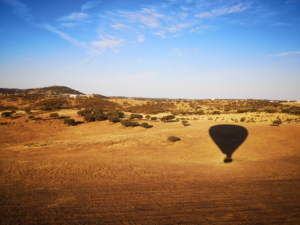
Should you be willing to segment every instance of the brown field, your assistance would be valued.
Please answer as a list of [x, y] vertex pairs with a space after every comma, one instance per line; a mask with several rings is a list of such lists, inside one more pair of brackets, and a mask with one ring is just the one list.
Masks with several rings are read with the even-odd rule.
[[[8, 123], [1, 125], [0, 146], [0, 186], [1, 224], [157, 224], [300, 224], [300, 123], [284, 123], [279, 126], [270, 126], [271, 114], [261, 113], [255, 123], [235, 123], [230, 118], [254, 117], [257, 113], [238, 114], [189, 116], [189, 126], [184, 127], [180, 122], [167, 123], [146, 121], [154, 127], [147, 129], [136, 127], [122, 127], [120, 123], [113, 124], [107, 121], [84, 123], [69, 127], [63, 123], [63, 117], [70, 117], [83, 122], [83, 118], [77, 115], [75, 110], [64, 110], [58, 112], [62, 119], [49, 119], [47, 114], [39, 115], [41, 119], [27, 121], [25, 117], [13, 120], [0, 118], [1, 123]], [[210, 128], [222, 124], [243, 126], [249, 135], [233, 153], [231, 163], [223, 163], [225, 156], [210, 136]], [[173, 144], [166, 139], [173, 134], [181, 139]], [[272, 118], [281, 117], [298, 118], [285, 114], [273, 114]], [[268, 121], [259, 122], [262, 117]], [[239, 141], [234, 139], [229, 145]], [[237, 132], [233, 138], [240, 136]], [[194, 116], [200, 120], [193, 120]], [[217, 137], [222, 140], [222, 135]]]

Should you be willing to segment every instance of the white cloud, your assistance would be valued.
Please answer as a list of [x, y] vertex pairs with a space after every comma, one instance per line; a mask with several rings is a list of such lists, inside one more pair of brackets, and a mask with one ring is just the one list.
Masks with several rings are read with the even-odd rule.
[[137, 41], [140, 42], [144, 42], [145, 40], [144, 36], [140, 35], [137, 37]]
[[153, 9], [149, 9], [145, 8], [138, 13], [128, 12], [121, 11], [119, 12], [121, 16], [126, 18], [131, 22], [138, 22], [145, 25], [150, 28], [156, 28], [160, 26], [159, 18], [160, 19], [166, 19], [166, 16], [162, 14], [156, 13], [157, 12]]
[[163, 31], [159, 31], [161, 32], [155, 32], [154, 35], [158, 35], [159, 36], [163, 39], [167, 38], [166, 37], [165, 32]]
[[184, 55], [180, 49], [178, 48], [173, 48], [171, 53], [168, 55], [173, 56], [178, 56], [179, 57], [184, 56]]
[[202, 12], [194, 16], [201, 18], [210, 17], [214, 15], [220, 15], [234, 13], [241, 12], [249, 8], [250, 6], [250, 4], [246, 4], [240, 3], [239, 4], [234, 6], [230, 8], [226, 8], [214, 9], [210, 12]]
[[79, 12], [75, 12], [67, 16], [63, 17], [57, 20], [60, 21], [73, 21], [71, 20], [79, 21], [83, 21], [89, 18], [89, 16], [85, 13]]
[[168, 28], [169, 33], [170, 32], [174, 32], [172, 33], [180, 31], [189, 26], [189, 24], [187, 23], [183, 24], [172, 25], [171, 27]]
[[67, 27], [72, 28], [70, 27], [75, 27], [79, 25], [78, 23], [61, 23], [60, 26]]
[[29, 13], [29, 9], [28, 9], [27, 5], [26, 5], [22, 3], [17, 0], [2, 0], [5, 2], [10, 6], [13, 8], [13, 12], [20, 17], [25, 21], [29, 23], [33, 23], [33, 17], [31, 13]]
[[285, 52], [277, 54], [272, 55], [268, 55], [268, 57], [277, 57], [291, 55], [300, 54], [300, 51], [296, 51], [298, 52]]
[[111, 25], [111, 27], [118, 30], [123, 30], [121, 29], [128, 27], [125, 25], [120, 23], [116, 23], [118, 24]]
[[72, 38], [66, 34], [58, 30], [56, 30], [58, 29], [52, 26], [47, 24], [42, 24], [44, 25], [39, 25], [39, 26], [44, 28], [58, 35], [62, 38], [76, 45], [81, 46], [82, 46], [81, 43], [76, 40]]
[[96, 41], [91, 42], [91, 45], [101, 50], [101, 51], [105, 51], [106, 49], [110, 49], [115, 50], [116, 53], [118, 47], [122, 47], [123, 45], [124, 40], [122, 39], [107, 35], [106, 37], [100, 36], [99, 38], [102, 40]]
[[280, 23], [276, 23], [271, 26], [290, 26], [292, 25], [288, 23], [278, 22]]
[[82, 4], [81, 10], [85, 10], [90, 9], [95, 7], [100, 3], [102, 2], [100, 1], [90, 1], [86, 2], [83, 6]]
[[203, 12], [201, 13], [194, 16], [201, 18], [210, 17], [213, 15], [211, 13], [207, 12]]

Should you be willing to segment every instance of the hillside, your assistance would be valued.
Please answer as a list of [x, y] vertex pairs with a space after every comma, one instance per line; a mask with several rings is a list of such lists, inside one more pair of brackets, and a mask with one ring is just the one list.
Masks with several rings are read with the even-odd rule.
[[5, 94], [42, 94], [53, 95], [72, 94], [84, 94], [80, 92], [65, 86], [57, 86], [55, 85], [53, 86], [41, 88], [20, 89], [12, 88], [0, 88], [0, 93]]

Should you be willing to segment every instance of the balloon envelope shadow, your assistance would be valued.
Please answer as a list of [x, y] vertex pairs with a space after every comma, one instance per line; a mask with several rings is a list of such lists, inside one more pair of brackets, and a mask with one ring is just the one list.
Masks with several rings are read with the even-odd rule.
[[210, 136], [223, 153], [227, 156], [224, 160], [225, 163], [232, 162], [232, 155], [237, 148], [242, 144], [247, 137], [248, 133], [247, 129], [241, 126], [233, 125], [217, 125], [210, 128], [209, 131]]

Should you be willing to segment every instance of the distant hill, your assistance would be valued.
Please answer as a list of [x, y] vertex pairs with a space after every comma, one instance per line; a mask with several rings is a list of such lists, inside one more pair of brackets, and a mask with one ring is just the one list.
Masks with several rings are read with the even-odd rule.
[[75, 90], [68, 87], [62, 86], [53, 85], [53, 86], [41, 88], [20, 89], [10, 88], [0, 88], [0, 93], [5, 94], [39, 94], [54, 95], [73, 94], [82, 94], [82, 95], [84, 94], [80, 92]]

